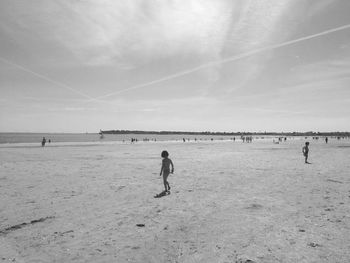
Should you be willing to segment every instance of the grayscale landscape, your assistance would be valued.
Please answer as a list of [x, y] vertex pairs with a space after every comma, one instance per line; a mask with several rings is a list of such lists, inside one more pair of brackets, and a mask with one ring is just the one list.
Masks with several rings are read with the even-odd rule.
[[0, 0], [0, 262], [41, 263], [97, 262], [172, 263], [350, 263], [350, 0], [135, 0], [131, 1], [95, 0]]

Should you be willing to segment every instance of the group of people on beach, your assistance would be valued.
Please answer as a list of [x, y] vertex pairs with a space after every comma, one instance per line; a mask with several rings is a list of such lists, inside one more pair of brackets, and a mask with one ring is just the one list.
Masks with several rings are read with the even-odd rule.
[[[162, 176], [163, 174], [164, 193], [170, 193], [170, 189], [171, 189], [170, 185], [168, 181], [168, 177], [170, 173], [174, 173], [174, 165], [172, 161], [169, 157], [169, 153], [166, 150], [162, 151], [161, 156], [163, 158], [160, 172], [160, 176]], [[305, 164], [311, 164], [308, 162], [309, 152], [309, 148], [310, 142], [309, 144], [308, 140], [302, 148], [302, 152], [305, 159]], [[252, 141], [252, 137], [245, 137], [247, 138], [242, 137], [241, 139], [244, 141], [250, 142]], [[46, 139], [44, 136], [41, 143], [43, 148], [44, 147], [46, 143]], [[139, 141], [135, 138], [132, 138], [131, 141], [133, 143]], [[324, 142], [328, 143], [328, 137], [326, 137]], [[281, 139], [278, 141], [282, 141], [282, 138], [278, 138]], [[286, 138], [283, 139], [286, 141]], [[51, 140], [48, 141], [51, 142]]]
[[253, 139], [253, 137], [252, 136], [248, 136], [244, 137], [246, 136], [241, 136], [241, 140], [244, 142], [248, 143], [252, 143]]

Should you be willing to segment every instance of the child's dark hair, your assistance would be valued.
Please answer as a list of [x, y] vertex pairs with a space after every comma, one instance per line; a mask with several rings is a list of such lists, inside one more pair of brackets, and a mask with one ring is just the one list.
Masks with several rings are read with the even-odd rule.
[[309, 142], [304, 143], [307, 145], [309, 145]]
[[162, 151], [161, 156], [163, 158], [165, 158], [169, 156], [169, 153], [166, 151]]

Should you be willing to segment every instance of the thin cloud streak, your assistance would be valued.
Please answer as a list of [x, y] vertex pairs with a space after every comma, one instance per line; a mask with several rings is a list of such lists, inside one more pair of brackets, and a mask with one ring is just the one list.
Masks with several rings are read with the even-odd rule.
[[33, 71], [23, 66], [10, 61], [2, 57], [0, 57], [0, 60], [5, 63], [12, 66], [17, 68], [21, 70], [31, 74], [50, 83], [63, 88], [81, 96], [90, 100], [95, 101], [98, 99], [92, 98], [92, 97], [73, 88], [61, 82], [59, 82], [48, 77]]
[[277, 44], [268, 46], [266, 47], [257, 49], [224, 59], [207, 63], [201, 65], [188, 70], [183, 71], [173, 74], [167, 76], [156, 80], [141, 84], [136, 85], [125, 89], [104, 95], [91, 99], [85, 102], [90, 102], [96, 100], [102, 99], [123, 93], [129, 91], [149, 86], [180, 77], [209, 67], [224, 64], [230, 62], [236, 61], [262, 52], [271, 50], [290, 45], [311, 39], [329, 34], [340, 31], [345, 30], [350, 28], [350, 24], [349, 24], [327, 30], [314, 34], [296, 39]]

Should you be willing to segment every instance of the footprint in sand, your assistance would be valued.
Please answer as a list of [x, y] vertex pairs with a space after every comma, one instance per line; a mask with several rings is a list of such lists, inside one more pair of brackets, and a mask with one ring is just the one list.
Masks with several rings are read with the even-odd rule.
[[250, 205], [246, 207], [245, 208], [245, 209], [254, 210], [262, 209], [263, 207], [263, 206], [259, 204], [255, 204], [255, 203]]
[[318, 247], [322, 246], [314, 242], [311, 242], [307, 244], [308, 246], [312, 247], [316, 248], [314, 247]]
[[257, 263], [255, 261], [248, 259], [239, 259], [234, 263]]
[[331, 182], [343, 184], [343, 182], [338, 180], [331, 179], [327, 179], [326, 181]]

